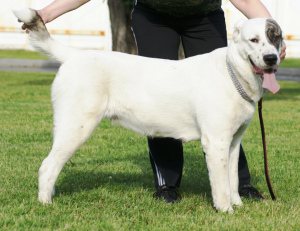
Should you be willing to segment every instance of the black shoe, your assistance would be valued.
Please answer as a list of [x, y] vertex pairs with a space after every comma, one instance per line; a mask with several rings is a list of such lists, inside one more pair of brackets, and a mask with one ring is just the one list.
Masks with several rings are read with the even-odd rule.
[[163, 200], [167, 203], [172, 203], [179, 202], [181, 200], [181, 196], [178, 192], [176, 187], [173, 187], [163, 186], [156, 190], [158, 191], [153, 194], [153, 196], [154, 198], [159, 199], [165, 199]]
[[253, 199], [266, 200], [266, 198], [265, 198], [261, 195], [257, 189], [252, 186], [248, 184], [244, 185], [239, 186], [239, 194], [240, 196], [245, 198], [248, 199]]

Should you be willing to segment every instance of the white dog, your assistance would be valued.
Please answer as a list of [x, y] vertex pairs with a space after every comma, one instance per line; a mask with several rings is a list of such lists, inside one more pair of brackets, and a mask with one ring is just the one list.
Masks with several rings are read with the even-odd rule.
[[256, 19], [244, 21], [237, 25], [233, 34], [233, 40], [228, 48], [218, 49], [210, 53], [176, 61], [149, 58], [115, 52], [95, 51], [82, 51], [63, 46], [51, 38], [41, 19], [34, 10], [27, 9], [14, 12], [21, 22], [28, 25], [30, 40], [36, 49], [60, 61], [62, 64], [52, 86], [52, 99], [54, 114], [54, 140], [52, 150], [41, 166], [39, 172], [39, 200], [44, 203], [51, 203], [51, 198], [54, 193], [55, 182], [62, 168], [80, 146], [88, 139], [95, 128], [103, 118], [107, 118], [118, 123], [127, 128], [146, 136], [172, 137], [187, 142], [193, 140], [201, 140], [207, 163], [215, 208], [222, 211], [233, 211], [232, 205], [242, 205], [238, 190], [238, 164], [239, 146], [242, 136], [251, 120], [255, 109], [255, 104], [266, 92], [265, 88], [274, 93], [279, 90], [274, 73], [280, 61], [279, 56], [282, 49], [282, 33], [278, 24], [272, 19]]

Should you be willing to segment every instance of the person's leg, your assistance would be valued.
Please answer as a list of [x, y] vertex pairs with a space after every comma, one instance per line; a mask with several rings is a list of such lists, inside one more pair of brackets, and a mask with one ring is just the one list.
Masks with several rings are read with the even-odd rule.
[[176, 30], [168, 24], [168, 18], [165, 18], [164, 16], [153, 13], [148, 12], [139, 8], [135, 7], [132, 13], [132, 19], [131, 21], [133, 34], [135, 38], [138, 51], [138, 55], [147, 57], [167, 59], [174, 60], [178, 60], [178, 51], [180, 43], [180, 37]]
[[[149, 57], [177, 60], [178, 58], [178, 51], [180, 42], [180, 38], [178, 34], [168, 23], [168, 19], [160, 15], [150, 13], [140, 9], [134, 9], [132, 13], [132, 29], [135, 37], [138, 50], [138, 55]], [[158, 192], [164, 186], [170, 187], [175, 189], [179, 187], [182, 175], [183, 163], [183, 149], [181, 140], [176, 140], [172, 138], [148, 138], [149, 152], [151, 164], [155, 179], [155, 185]], [[179, 196], [176, 190], [174, 198], [169, 199], [163, 198], [168, 202], [174, 202], [173, 199], [177, 200]]]
[[157, 189], [165, 185], [171, 187], [179, 188], [181, 180], [182, 175], [183, 163], [183, 149], [181, 140], [177, 140], [172, 138], [148, 138], [149, 151], [151, 163], [155, 176], [155, 185]]
[[242, 145], [240, 145], [240, 152], [238, 166], [239, 184], [240, 185], [250, 185], [250, 174], [247, 161]]
[[239, 184], [239, 192], [240, 196], [249, 199], [258, 199], [265, 200], [265, 198], [261, 195], [257, 189], [250, 185], [250, 174], [247, 161], [246, 158], [242, 145], [240, 145], [240, 153], [238, 166]]
[[180, 33], [181, 33], [181, 37], [186, 58], [187, 57], [191, 57], [196, 55], [208, 53], [218, 48], [225, 47], [227, 46], [227, 36], [225, 20], [223, 11], [219, 10], [212, 14], [205, 16], [207, 17], [191, 18], [187, 19], [182, 22]]

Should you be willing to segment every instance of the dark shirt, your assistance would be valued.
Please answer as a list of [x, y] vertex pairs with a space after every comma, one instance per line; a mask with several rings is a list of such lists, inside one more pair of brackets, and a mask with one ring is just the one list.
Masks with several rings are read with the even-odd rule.
[[140, 2], [148, 7], [149, 7], [155, 10], [164, 14], [167, 14], [176, 17], [184, 17], [200, 15], [206, 15], [211, 13], [212, 12], [220, 9], [222, 1], [220, 0], [138, 0], [138, 2]]

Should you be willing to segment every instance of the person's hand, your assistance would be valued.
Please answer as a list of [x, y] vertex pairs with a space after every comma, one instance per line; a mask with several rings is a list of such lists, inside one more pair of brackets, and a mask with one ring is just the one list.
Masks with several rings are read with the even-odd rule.
[[282, 50], [282, 51], [280, 55], [280, 62], [281, 62], [285, 59], [286, 55], [286, 45], [284, 41], [283, 42], [282, 47], [283, 45]]
[[[26, 33], [30, 33], [29, 32], [27, 29], [30, 27], [24, 23], [21, 27], [21, 29], [25, 30]], [[18, 19], [18, 22], [22, 22], [22, 21]]]

